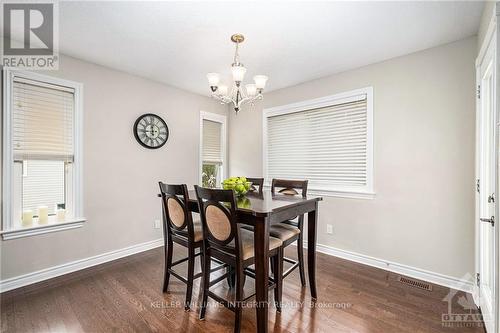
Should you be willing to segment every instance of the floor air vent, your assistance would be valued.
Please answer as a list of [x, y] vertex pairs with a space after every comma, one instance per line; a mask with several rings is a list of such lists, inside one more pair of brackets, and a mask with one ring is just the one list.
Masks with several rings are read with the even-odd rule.
[[398, 276], [397, 280], [402, 283], [410, 286], [429, 291], [432, 291], [432, 285], [428, 283], [416, 280], [411, 278], [400, 276]]

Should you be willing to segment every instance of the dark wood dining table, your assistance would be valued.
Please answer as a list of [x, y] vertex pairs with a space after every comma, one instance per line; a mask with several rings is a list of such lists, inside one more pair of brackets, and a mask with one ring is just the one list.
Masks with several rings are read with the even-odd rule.
[[[305, 197], [280, 194], [273, 194], [269, 191], [265, 191], [261, 194], [249, 192], [246, 196], [237, 201], [238, 222], [244, 224], [253, 226], [254, 234], [255, 262], [256, 309], [257, 317], [257, 332], [268, 332], [268, 295], [269, 261], [269, 225], [295, 218], [297, 215], [307, 214], [307, 243], [308, 273], [311, 297], [317, 300], [317, 294], [315, 277], [316, 261], [316, 248], [318, 209], [318, 203], [323, 198], [310, 196]], [[189, 211], [199, 212], [195, 191], [191, 190], [189, 194]]]

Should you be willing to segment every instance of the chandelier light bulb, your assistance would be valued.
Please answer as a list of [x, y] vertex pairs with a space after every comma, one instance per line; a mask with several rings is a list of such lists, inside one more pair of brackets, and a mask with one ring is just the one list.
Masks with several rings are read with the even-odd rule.
[[246, 68], [240, 65], [236, 65], [235, 67], [234, 64], [231, 68], [233, 79], [234, 81], [239, 83], [239, 82], [243, 81], [245, 73], [246, 73]]
[[255, 84], [248, 84], [244, 86], [246, 87], [245, 88], [248, 96], [252, 97], [256, 95], [257, 91], [257, 88]]
[[207, 77], [210, 87], [214, 87], [218, 86], [218, 85], [220, 81], [220, 75], [217, 73], [209, 73], [208, 72]]
[[264, 89], [267, 81], [268, 79], [268, 77], [264, 75], [257, 75], [253, 77], [255, 78], [254, 79], [255, 83], [257, 89]]
[[220, 85], [218, 89], [218, 93], [222, 96], [226, 96], [228, 92], [228, 87], [225, 85]]

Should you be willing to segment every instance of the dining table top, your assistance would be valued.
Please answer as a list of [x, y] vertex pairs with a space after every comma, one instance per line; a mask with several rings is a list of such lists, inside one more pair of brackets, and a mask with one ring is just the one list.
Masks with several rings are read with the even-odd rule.
[[[245, 196], [237, 197], [236, 203], [238, 212], [263, 217], [268, 216], [275, 213], [298, 206], [314, 202], [321, 201], [323, 197], [309, 195], [305, 197], [298, 195], [287, 195], [278, 193], [272, 194], [270, 190], [265, 190], [261, 193], [257, 192], [248, 192]], [[188, 193], [190, 201], [196, 202], [196, 195], [195, 190], [189, 190]]]

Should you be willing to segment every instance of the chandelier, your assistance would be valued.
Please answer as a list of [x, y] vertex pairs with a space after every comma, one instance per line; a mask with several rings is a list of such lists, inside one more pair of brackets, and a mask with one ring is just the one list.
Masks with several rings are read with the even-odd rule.
[[227, 85], [220, 84], [220, 75], [217, 73], [208, 73], [207, 77], [212, 93], [212, 97], [224, 104], [233, 104], [235, 112], [238, 113], [243, 103], [252, 103], [256, 100], [261, 100], [263, 97], [262, 93], [268, 79], [268, 77], [264, 75], [257, 75], [253, 78], [255, 83], [245, 85], [244, 90], [242, 87], [242, 82], [247, 69], [239, 61], [239, 44], [244, 41], [244, 36], [241, 34], [235, 34], [231, 36], [231, 41], [235, 43], [235, 51], [233, 63], [231, 69], [233, 82], [230, 91]]

